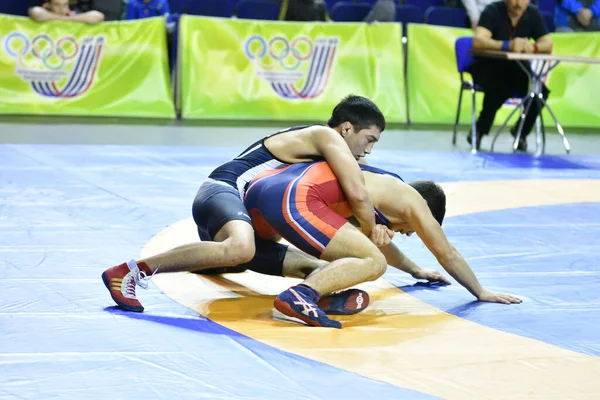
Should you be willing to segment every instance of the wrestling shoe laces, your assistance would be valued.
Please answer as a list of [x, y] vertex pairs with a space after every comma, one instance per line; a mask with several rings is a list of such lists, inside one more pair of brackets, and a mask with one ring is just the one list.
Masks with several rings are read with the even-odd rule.
[[148, 276], [145, 271], [139, 269], [139, 268], [134, 260], [130, 260], [127, 265], [131, 271], [123, 278], [123, 286], [124, 290], [122, 292], [123, 295], [128, 298], [136, 299], [136, 285], [146, 290], [148, 289], [149, 282], [159, 269], [160, 264], [152, 274], [153, 275]]

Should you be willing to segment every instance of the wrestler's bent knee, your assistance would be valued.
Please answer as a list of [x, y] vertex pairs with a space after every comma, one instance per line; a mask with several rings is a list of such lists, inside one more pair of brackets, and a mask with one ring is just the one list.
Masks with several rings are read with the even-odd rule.
[[387, 261], [383, 254], [380, 253], [371, 255], [369, 258], [371, 260], [370, 265], [371, 273], [369, 281], [373, 281], [381, 277], [386, 272], [387, 268]]
[[255, 254], [255, 245], [253, 242], [249, 243], [246, 241], [232, 239], [234, 240], [229, 240], [227, 244], [226, 256], [227, 258], [227, 266], [236, 266], [250, 262], [254, 258]]

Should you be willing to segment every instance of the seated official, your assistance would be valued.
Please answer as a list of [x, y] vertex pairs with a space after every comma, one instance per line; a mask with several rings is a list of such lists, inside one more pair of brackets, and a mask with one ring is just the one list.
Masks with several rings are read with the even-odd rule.
[[[482, 13], [474, 34], [473, 45], [474, 49], [507, 51], [521, 53], [551, 53], [553, 44], [540, 12], [536, 7], [529, 4], [529, 0], [506, 0], [495, 2], [487, 6]], [[494, 120], [497, 111], [514, 92], [525, 96], [529, 89], [529, 78], [518, 62], [481, 57], [476, 57], [469, 70], [475, 83], [482, 87], [485, 93], [482, 109], [476, 124], [477, 132], [477, 139], [476, 148], [479, 149], [482, 137], [488, 134]], [[536, 100], [531, 106], [524, 122], [521, 138], [518, 144], [518, 150], [527, 151], [527, 136], [530, 132], [539, 113]], [[547, 87], [543, 85], [543, 97], [547, 99], [549, 92]], [[510, 131], [515, 136], [518, 123]], [[530, 69], [528, 62], [521, 62], [525, 67]], [[471, 144], [471, 134], [466, 138]], [[534, 40], [533, 44], [530, 39]]]

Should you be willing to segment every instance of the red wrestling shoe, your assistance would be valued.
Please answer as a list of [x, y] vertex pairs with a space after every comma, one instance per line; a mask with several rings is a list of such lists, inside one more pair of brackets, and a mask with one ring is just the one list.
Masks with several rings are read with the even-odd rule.
[[364, 310], [369, 305], [370, 299], [367, 292], [359, 289], [350, 289], [335, 293], [328, 296], [323, 296], [317, 303], [320, 309], [329, 315], [350, 315], [358, 313]]
[[137, 264], [134, 259], [130, 261], [107, 269], [102, 275], [102, 279], [112, 298], [120, 307], [126, 310], [138, 312], [141, 312], [145, 309], [137, 299], [136, 294], [136, 284], [145, 289], [148, 287], [148, 281], [152, 275], [148, 266], [144, 262]]

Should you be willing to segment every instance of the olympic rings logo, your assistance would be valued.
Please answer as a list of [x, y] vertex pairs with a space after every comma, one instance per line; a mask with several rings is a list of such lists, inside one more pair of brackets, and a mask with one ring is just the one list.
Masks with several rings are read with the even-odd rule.
[[[8, 35], [5, 40], [5, 51], [12, 57], [17, 59], [20, 65], [29, 68], [36, 67], [26, 62], [24, 58], [30, 54], [38, 63], [41, 62], [47, 68], [51, 70], [58, 70], [64, 67], [65, 63], [77, 57], [80, 47], [77, 41], [74, 37], [69, 35], [61, 38], [56, 42], [47, 34], [43, 33], [38, 34], [30, 41], [28, 37], [19, 32], [13, 32]], [[50, 59], [58, 60], [58, 63], [51, 63]]]
[[[297, 37], [290, 42], [282, 36], [275, 36], [268, 42], [262, 37], [258, 35], [254, 35], [247, 39], [245, 43], [244, 50], [247, 57], [252, 61], [256, 61], [265, 69], [272, 69], [278, 63], [284, 70], [293, 71], [299, 68], [302, 62], [309, 60], [313, 54], [313, 42], [308, 38], [303, 36]], [[265, 63], [267, 56], [273, 61], [269, 64]]]

